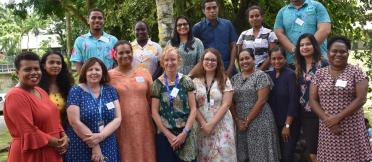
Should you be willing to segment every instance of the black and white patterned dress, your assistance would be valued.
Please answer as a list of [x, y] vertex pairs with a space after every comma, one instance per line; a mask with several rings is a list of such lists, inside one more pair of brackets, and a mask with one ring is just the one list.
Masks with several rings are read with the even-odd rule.
[[[248, 125], [248, 129], [245, 132], [237, 131], [237, 156], [239, 162], [243, 162], [248, 160], [252, 162], [277, 162], [280, 158], [279, 141], [273, 114], [268, 104], [266, 103], [262, 110], [254, 120]], [[233, 101], [235, 104], [237, 113], [239, 118], [244, 119], [248, 114], [252, 108], [255, 104], [258, 98], [257, 91], [268, 86], [271, 90], [273, 83], [269, 76], [260, 70], [255, 70], [248, 78], [244, 79], [240, 73], [235, 75], [232, 79], [232, 83], [234, 88], [234, 92]]]

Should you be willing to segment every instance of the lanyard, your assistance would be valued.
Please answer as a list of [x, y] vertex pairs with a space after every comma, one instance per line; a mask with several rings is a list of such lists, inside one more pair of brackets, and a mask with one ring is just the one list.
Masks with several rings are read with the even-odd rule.
[[[99, 96], [99, 106], [98, 108], [100, 117], [103, 122], [102, 111], [102, 107], [101, 109], [102, 105], [102, 96], [101, 96], [103, 88], [104, 87], [100, 86], [100, 92], [98, 98]], [[86, 83], [86, 86], [89, 92], [93, 98], [95, 101], [96, 99], [93, 93], [88, 85]]]
[[212, 81], [209, 87], [208, 88], [207, 79], [205, 76], [205, 85], [207, 96], [207, 100], [209, 104], [210, 102], [210, 91], [215, 81], [214, 78]]
[[[173, 112], [173, 104], [174, 98], [175, 97], [171, 96], [171, 92], [168, 84], [168, 81], [166, 73], [164, 73], [164, 80], [165, 82], [168, 95], [168, 97], [170, 104], [171, 111]], [[178, 82], [179, 78], [178, 74], [176, 74], [175, 86], [174, 88], [177, 88], [178, 86]], [[173, 90], [173, 88], [171, 89]]]

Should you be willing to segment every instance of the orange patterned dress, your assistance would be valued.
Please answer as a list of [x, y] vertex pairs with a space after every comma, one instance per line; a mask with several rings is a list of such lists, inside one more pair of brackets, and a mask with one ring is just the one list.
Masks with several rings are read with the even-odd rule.
[[151, 100], [150, 97], [150, 88], [152, 84], [152, 78], [150, 73], [145, 68], [135, 68], [132, 74], [126, 75], [115, 69], [109, 70], [109, 75], [111, 80], [110, 84], [117, 89], [119, 96], [122, 118], [121, 124], [116, 132], [120, 149], [121, 162], [132, 162], [136, 161], [147, 162], [156, 162], [155, 137], [155, 133], [152, 121], [150, 107]]

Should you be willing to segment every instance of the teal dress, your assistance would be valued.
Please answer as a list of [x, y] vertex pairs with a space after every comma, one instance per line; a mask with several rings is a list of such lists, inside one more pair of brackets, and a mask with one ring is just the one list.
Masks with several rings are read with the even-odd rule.
[[[188, 92], [195, 90], [194, 85], [192, 81], [188, 76], [178, 73], [179, 80], [178, 87], [179, 91], [173, 102], [173, 108], [171, 108], [169, 100], [168, 93], [165, 83], [158, 78], [154, 82], [151, 89], [152, 98], [156, 98], [160, 100], [159, 114], [161, 118], [163, 125], [169, 130], [176, 136], [181, 133], [186, 124], [188, 118], [190, 114], [190, 110], [188, 104]], [[167, 162], [180, 161], [178, 160], [186, 161], [190, 161], [195, 160], [197, 155], [196, 140], [196, 136], [195, 127], [193, 127], [189, 133], [183, 145], [179, 150], [173, 151], [169, 143], [164, 135], [158, 130], [156, 139], [157, 161]], [[169, 84], [169, 89], [172, 90], [175, 86], [175, 84]]]

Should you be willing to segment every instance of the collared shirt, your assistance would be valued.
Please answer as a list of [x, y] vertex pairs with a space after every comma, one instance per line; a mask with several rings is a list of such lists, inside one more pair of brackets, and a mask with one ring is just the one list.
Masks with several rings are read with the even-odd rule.
[[[321, 3], [313, 0], [305, 0], [304, 4], [298, 9], [291, 3], [281, 8], [277, 15], [275, 22], [274, 29], [283, 29], [286, 35], [292, 44], [297, 44], [298, 39], [301, 35], [306, 33], [315, 34], [317, 30], [317, 25], [320, 23], [325, 23], [331, 22], [330, 18], [326, 9]], [[327, 51], [326, 46], [326, 39], [321, 45], [321, 53], [325, 56]], [[293, 64], [294, 60], [294, 56], [287, 51], [287, 57], [288, 63]]]
[[252, 28], [248, 30], [242, 32], [237, 42], [237, 45], [242, 45], [242, 49], [246, 49], [248, 48], [253, 50], [255, 55], [255, 59], [256, 67], [258, 66], [265, 61], [268, 56], [269, 44], [277, 42], [278, 40], [274, 32], [273, 31], [262, 26], [259, 31], [259, 32], [256, 38], [254, 35], [253, 30]]
[[156, 70], [158, 65], [158, 61], [157, 56], [161, 54], [162, 50], [161, 46], [157, 43], [154, 42], [149, 39], [146, 45], [142, 47], [142, 46], [138, 44], [137, 40], [135, 40], [131, 43], [133, 50], [133, 60], [132, 65], [137, 68], [138, 67], [142, 67], [148, 69], [152, 75], [154, 74]]
[[88, 33], [78, 37], [75, 41], [74, 46], [70, 60], [72, 62], [78, 62], [82, 63], [86, 62], [89, 58], [95, 57], [100, 59], [105, 64], [108, 69], [112, 68], [114, 62], [113, 59], [110, 54], [110, 51], [116, 43], [117, 42], [117, 38], [104, 32], [102, 34], [100, 38], [98, 40], [96, 37], [92, 36], [90, 32]]
[[198, 38], [202, 41], [205, 48], [205, 49], [210, 48], [215, 48], [221, 53], [224, 64], [226, 70], [230, 62], [230, 43], [234, 43], [237, 39], [237, 35], [233, 26], [231, 22], [228, 20], [220, 18], [217, 18], [217, 24], [216, 26], [212, 26], [211, 22], [207, 19], [206, 18], [195, 24], [192, 31], [194, 36]]

